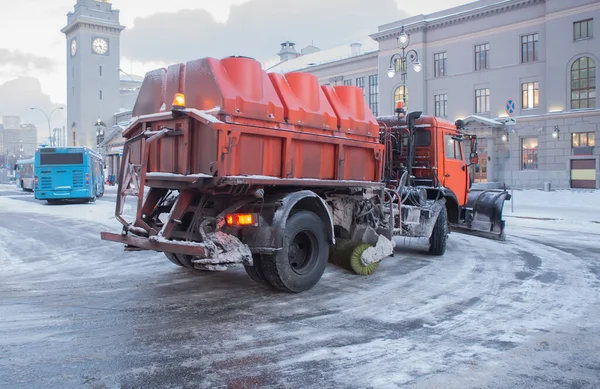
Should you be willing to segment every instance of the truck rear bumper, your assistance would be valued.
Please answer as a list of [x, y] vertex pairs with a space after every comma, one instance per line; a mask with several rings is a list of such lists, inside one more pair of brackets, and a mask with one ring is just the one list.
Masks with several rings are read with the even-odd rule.
[[167, 253], [188, 255], [193, 257], [192, 262], [196, 268], [206, 270], [224, 270], [229, 266], [244, 265], [253, 266], [252, 254], [248, 246], [244, 244], [235, 237], [221, 232], [215, 232], [207, 235], [208, 240], [205, 242], [175, 241], [155, 236], [147, 237], [101, 232], [101, 239], [104, 240], [125, 244], [125, 250], [131, 251], [146, 250], [150, 250]]
[[195, 243], [187, 242], [178, 243], [142, 237], [105, 232], [101, 232], [101, 239], [103, 240], [126, 244], [126, 249], [141, 250], [149, 250], [202, 257], [206, 256], [206, 246], [201, 243]]

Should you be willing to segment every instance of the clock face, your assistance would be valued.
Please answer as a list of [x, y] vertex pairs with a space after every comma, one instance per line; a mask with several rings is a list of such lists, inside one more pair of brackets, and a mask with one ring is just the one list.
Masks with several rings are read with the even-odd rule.
[[70, 48], [71, 52], [71, 56], [75, 56], [77, 49], [77, 43], [76, 39], [73, 39], [71, 42], [71, 46]]
[[94, 52], [97, 54], [103, 55], [107, 53], [108, 49], [108, 43], [105, 39], [101, 38], [95, 38], [92, 43], [92, 47]]

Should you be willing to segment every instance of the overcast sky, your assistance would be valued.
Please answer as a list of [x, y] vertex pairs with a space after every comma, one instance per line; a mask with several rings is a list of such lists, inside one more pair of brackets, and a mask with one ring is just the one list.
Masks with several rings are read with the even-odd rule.
[[[121, 23], [127, 27], [122, 36], [121, 68], [143, 76], [146, 71], [178, 61], [185, 61], [206, 56], [248, 55], [262, 61], [272, 60], [282, 41], [293, 40], [300, 48], [312, 43], [323, 49], [364, 38], [377, 30], [377, 26], [410, 15], [425, 14], [470, 2], [470, 0], [230, 0], [112, 0], [113, 7], [120, 10]], [[65, 36], [59, 31], [66, 23], [66, 14], [73, 9], [76, 0], [26, 0], [18, 1], [0, 0], [2, 20], [0, 24], [0, 99], [5, 95], [2, 91], [16, 92], [15, 88], [24, 88], [34, 101], [47, 108], [66, 102], [66, 51]], [[9, 102], [0, 100], [0, 114], [14, 113], [26, 116], [24, 112], [5, 112], [22, 110]], [[14, 80], [20, 77], [33, 77], [40, 81], [31, 80]], [[34, 115], [24, 120], [39, 123]], [[177, 40], [168, 34], [179, 32]]]

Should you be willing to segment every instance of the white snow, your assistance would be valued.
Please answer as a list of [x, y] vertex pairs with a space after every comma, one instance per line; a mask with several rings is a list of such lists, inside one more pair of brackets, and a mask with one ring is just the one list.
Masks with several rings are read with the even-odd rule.
[[394, 250], [395, 244], [394, 242], [389, 240], [385, 237], [383, 235], [379, 235], [377, 243], [375, 247], [370, 247], [364, 251], [361, 255], [361, 261], [364, 266], [367, 266], [372, 263], [379, 262], [385, 258], [392, 255]]
[[512, 199], [505, 202], [503, 215], [508, 224], [507, 233], [510, 234], [510, 225], [535, 226], [540, 225], [545, 228], [577, 230], [582, 232], [587, 231], [592, 232], [600, 230], [600, 190], [558, 190], [547, 192], [539, 190], [514, 190]]
[[193, 108], [189, 108], [182, 111], [185, 112], [190, 112], [212, 123], [224, 123], [214, 116], [208, 113], [210, 112], [214, 112], [218, 113], [220, 109], [220, 107], [216, 107], [209, 110], [200, 110]]

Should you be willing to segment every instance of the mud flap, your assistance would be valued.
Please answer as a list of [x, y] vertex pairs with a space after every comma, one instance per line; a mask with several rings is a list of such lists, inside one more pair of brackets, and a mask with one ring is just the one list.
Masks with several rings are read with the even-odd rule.
[[507, 191], [495, 190], [470, 190], [467, 203], [463, 208], [463, 217], [459, 224], [451, 223], [451, 229], [456, 232], [474, 235], [497, 240], [505, 240], [505, 222], [502, 218], [502, 214], [505, 201], [510, 200], [511, 196]]

